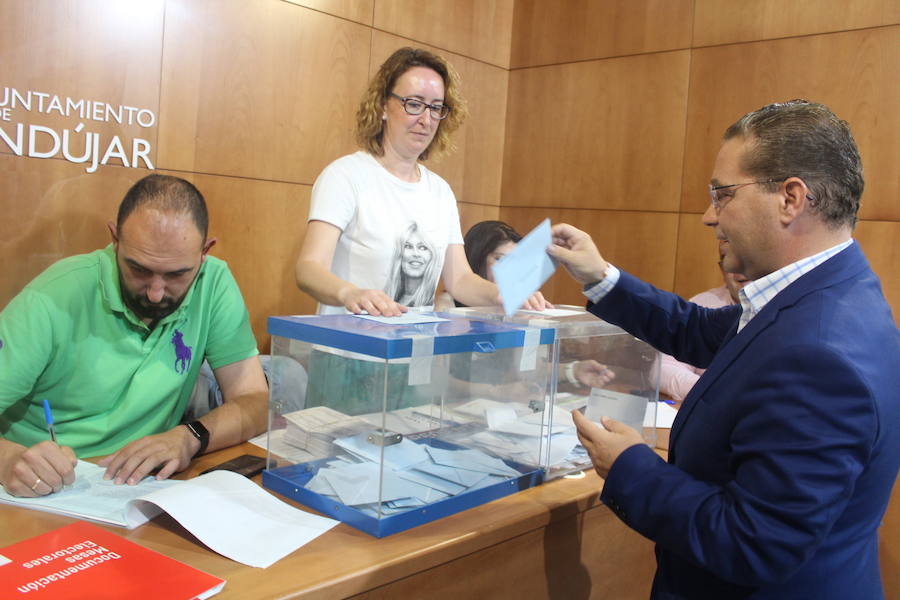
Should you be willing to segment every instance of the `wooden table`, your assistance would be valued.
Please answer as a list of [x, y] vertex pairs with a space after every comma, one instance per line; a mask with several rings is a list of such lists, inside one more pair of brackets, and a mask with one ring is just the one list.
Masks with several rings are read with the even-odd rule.
[[[655, 566], [651, 543], [626, 527], [597, 499], [603, 481], [592, 472], [581, 479], [560, 479], [379, 540], [343, 523], [266, 569], [254, 568], [229, 560], [209, 550], [166, 514], [134, 530], [107, 527], [119, 535], [226, 580], [226, 587], [216, 598], [242, 600], [261, 598], [331, 598], [378, 599], [385, 598], [474, 599], [507, 598], [584, 598], [647, 599]], [[0, 505], [0, 547], [67, 525], [72, 519], [55, 515]], [[200, 457], [181, 477], [190, 477], [209, 467], [244, 453], [263, 454], [262, 450], [248, 443]]]

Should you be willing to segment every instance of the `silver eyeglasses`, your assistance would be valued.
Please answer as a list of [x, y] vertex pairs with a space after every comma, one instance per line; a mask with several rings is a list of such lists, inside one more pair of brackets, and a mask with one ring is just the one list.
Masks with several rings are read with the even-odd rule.
[[399, 100], [402, 104], [406, 113], [415, 116], [420, 115], [428, 108], [433, 119], [441, 120], [447, 117], [452, 108], [444, 104], [429, 104], [417, 98], [411, 97], [402, 97], [394, 93], [390, 93], [391, 96]]
[[735, 192], [742, 187], [750, 185], [778, 182], [783, 181], [778, 179], [763, 180], [716, 186], [709, 184], [708, 187], [711, 203], [717, 214], [727, 201], [727, 199], [734, 196], [734, 192], [731, 193], [721, 194], [719, 190], [733, 189]]

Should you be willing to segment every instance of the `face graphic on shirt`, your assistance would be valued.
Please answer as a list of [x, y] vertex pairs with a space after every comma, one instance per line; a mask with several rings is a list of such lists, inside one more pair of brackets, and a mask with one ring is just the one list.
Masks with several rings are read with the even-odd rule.
[[389, 277], [385, 289], [386, 293], [396, 301], [406, 306], [426, 306], [434, 303], [434, 294], [440, 270], [439, 255], [430, 238], [423, 234], [418, 223], [412, 222], [399, 233], [396, 243], [396, 250]]
[[424, 276], [427, 267], [433, 259], [433, 252], [429, 246], [418, 232], [414, 231], [403, 243], [401, 254], [401, 267], [403, 275], [410, 278], [420, 278]]

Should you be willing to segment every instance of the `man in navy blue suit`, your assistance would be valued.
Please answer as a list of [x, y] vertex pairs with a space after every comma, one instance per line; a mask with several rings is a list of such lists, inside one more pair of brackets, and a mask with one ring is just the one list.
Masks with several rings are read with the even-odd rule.
[[686, 398], [673, 425], [667, 464], [642, 442], [640, 433], [604, 416], [601, 427], [574, 413], [580, 438], [605, 482], [600, 499], [627, 524], [656, 543], [658, 566], [651, 596], [662, 599], [883, 599], [878, 560], [878, 529], [900, 467], [900, 337], [877, 278], [852, 236], [863, 188], [862, 165], [849, 126], [823, 105], [798, 100], [766, 106], [741, 118], [726, 131], [709, 184], [711, 203], [702, 221], [714, 229], [724, 251], [723, 268], [754, 280], [740, 291], [740, 305], [710, 310], [644, 283], [604, 261], [589, 235], [565, 224], [553, 227], [554, 244], [549, 250], [584, 287], [591, 311], [681, 360], [707, 369]]

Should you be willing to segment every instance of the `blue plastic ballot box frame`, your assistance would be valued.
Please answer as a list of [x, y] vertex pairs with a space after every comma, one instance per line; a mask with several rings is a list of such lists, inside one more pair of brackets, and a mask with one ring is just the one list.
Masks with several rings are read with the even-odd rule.
[[353, 315], [329, 315], [268, 317], [268, 334], [321, 345], [383, 359], [407, 358], [412, 356], [414, 335], [420, 335], [434, 338], [434, 355], [470, 352], [491, 352], [491, 346], [495, 349], [524, 347], [527, 330], [536, 329], [540, 335], [538, 343], [542, 345], [553, 344], [555, 337], [555, 329], [517, 326], [512, 327], [488, 320], [464, 318], [452, 314], [429, 313], [446, 320], [437, 322], [398, 326], [362, 319]]
[[[306, 489], [306, 485], [318, 471], [319, 467], [330, 459], [316, 461], [263, 471], [263, 486], [332, 518], [336, 519], [373, 536], [379, 538], [410, 529], [541, 484], [543, 480], [543, 469], [528, 469], [509, 461], [503, 461], [523, 474], [492, 485], [469, 491], [395, 514], [376, 518], [352, 507], [341, 504], [333, 499]], [[434, 439], [421, 439], [416, 442], [452, 450], [453, 446]]]
[[[527, 347], [539, 349], [546, 389], [550, 388], [551, 356], [556, 333], [553, 329], [466, 318], [442, 313], [424, 313], [443, 318], [440, 322], [394, 325], [364, 319], [351, 315], [333, 315], [269, 317], [268, 332], [273, 336], [272, 357], [289, 355], [298, 344], [311, 354], [318, 348], [355, 357], [370, 357], [375, 362], [408, 364], [422, 353], [423, 340], [430, 356], [466, 360], [469, 354], [485, 355], [506, 352], [517, 361]], [[272, 435], [277, 423], [283, 424], [283, 401], [275, 398], [277, 383], [270, 386], [269, 468], [263, 472], [263, 486], [376, 537], [384, 537], [450, 515], [540, 484], [545, 476], [539, 460], [527, 464], [499, 455], [494, 455], [517, 473], [501, 480], [389, 514], [384, 514], [377, 507], [366, 512], [305, 487], [324, 464], [334, 461], [334, 455], [296, 463], [272, 455]], [[444, 449], [468, 449], [467, 442], [443, 440], [442, 435], [462, 429], [450, 420], [443, 422], [444, 405], [442, 396], [439, 404], [425, 405], [441, 417], [441, 426], [407, 437], [419, 444]], [[379, 468], [378, 495], [382, 498], [382, 478], [387, 466], [382, 452]], [[384, 383], [385, 397], [377, 400], [387, 413], [388, 380], [385, 375]], [[548, 433], [542, 433], [536, 447], [546, 444]], [[511, 403], [522, 398], [509, 397]], [[334, 448], [336, 456], [343, 453]], [[310, 380], [317, 374], [310, 372]]]

